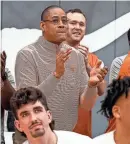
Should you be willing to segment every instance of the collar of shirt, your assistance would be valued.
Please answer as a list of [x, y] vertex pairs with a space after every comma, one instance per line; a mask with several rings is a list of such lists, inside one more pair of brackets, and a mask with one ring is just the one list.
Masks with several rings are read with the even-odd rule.
[[60, 48], [59, 45], [55, 44], [51, 42], [50, 42], [43, 37], [45, 36], [40, 36], [38, 40], [38, 41], [43, 48], [45, 48], [51, 52], [55, 53], [59, 52]]

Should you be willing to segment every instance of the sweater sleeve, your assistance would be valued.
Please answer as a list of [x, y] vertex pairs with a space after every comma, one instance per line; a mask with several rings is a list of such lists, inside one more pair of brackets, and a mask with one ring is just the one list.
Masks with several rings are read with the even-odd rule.
[[53, 90], [55, 90], [56, 87], [58, 82], [61, 80], [59, 79], [57, 79], [53, 74], [53, 73], [48, 76], [42, 83], [38, 84], [38, 80], [39, 78], [35, 62], [31, 53], [29, 52], [31, 51], [25, 50], [21, 50], [17, 55], [16, 59], [15, 68], [15, 73], [16, 85], [18, 89], [20, 88], [32, 86], [32, 87], [36, 87], [38, 88], [47, 96], [52, 94]]

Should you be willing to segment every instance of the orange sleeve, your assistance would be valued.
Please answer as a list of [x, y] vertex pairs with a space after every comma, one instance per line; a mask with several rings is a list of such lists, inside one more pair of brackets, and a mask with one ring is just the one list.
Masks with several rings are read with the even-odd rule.
[[95, 54], [91, 53], [89, 53], [88, 56], [88, 61], [91, 67], [93, 67], [97, 64], [98, 60], [98, 58]]

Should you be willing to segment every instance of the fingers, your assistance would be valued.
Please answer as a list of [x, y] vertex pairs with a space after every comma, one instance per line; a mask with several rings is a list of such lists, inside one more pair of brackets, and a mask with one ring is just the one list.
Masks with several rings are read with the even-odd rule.
[[5, 67], [6, 59], [6, 54], [4, 50], [1, 54], [0, 60], [1, 62], [1, 66], [4, 67]]
[[95, 67], [96, 68], [100, 68], [100, 67], [102, 63], [101, 59], [100, 61], [99, 59]]
[[1, 59], [3, 60], [7, 59], [6, 58], [3, 54], [2, 52], [1, 57]]
[[70, 55], [72, 51], [71, 47], [70, 49], [67, 49], [66, 52], [62, 51], [59, 52], [57, 56], [57, 59], [59, 59], [59, 61], [64, 62], [71, 56], [68, 55]]
[[105, 71], [108, 73], [109, 70], [107, 66], [104, 66]]
[[97, 74], [97, 76], [100, 82], [101, 82], [105, 79], [101, 76], [103, 75]]
[[1, 58], [4, 60], [6, 60], [6, 54], [4, 50], [1, 54]]
[[6, 58], [7, 57], [5, 51], [3, 51], [3, 55], [6, 60]]
[[65, 49], [61, 48], [59, 54], [61, 53], [65, 53], [69, 51], [72, 51], [72, 48], [69, 48]]
[[105, 68], [101, 69], [104, 74], [106, 75], [108, 72], [108, 68], [107, 67], [103, 67]]
[[85, 58], [87, 56], [86, 52], [84, 50], [80, 49], [78, 49], [83, 55]]
[[62, 51], [62, 50], [56, 55], [60, 56], [66, 54], [64, 55], [69, 54], [72, 52], [72, 48], [70, 48], [65, 51]]
[[61, 60], [64, 62], [69, 59], [69, 56], [68, 56], [64, 58]]
[[108, 72], [108, 68], [107, 70], [105, 67], [101, 69], [98, 71], [98, 75], [99, 73], [103, 78], [104, 79]]
[[64, 54], [62, 54], [63, 59], [64, 58], [70, 55], [72, 51], [72, 49], [68, 49]]
[[78, 49], [85, 57], [88, 56], [88, 48], [84, 46], [80, 46], [82, 45], [78, 46]]
[[108, 67], [107, 69], [105, 68], [104, 68], [102, 69], [101, 70], [99, 73], [102, 77], [104, 79], [108, 72]]
[[79, 49], [83, 49], [87, 51], [88, 52], [89, 51], [88, 47], [81, 45], [78, 46]]
[[67, 54], [69, 52], [72, 52], [72, 48], [70, 48], [66, 50]]

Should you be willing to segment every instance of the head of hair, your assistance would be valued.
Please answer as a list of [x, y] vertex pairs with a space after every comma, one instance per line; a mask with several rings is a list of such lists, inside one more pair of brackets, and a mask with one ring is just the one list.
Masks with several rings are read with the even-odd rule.
[[[38, 89], [33, 87], [29, 87], [25, 88], [22, 88], [16, 91], [12, 97], [11, 96], [10, 103], [11, 109], [13, 113], [15, 118], [18, 120], [17, 109], [18, 111], [21, 107], [21, 106], [31, 103], [35, 103], [37, 101], [41, 102], [41, 103], [44, 107], [46, 111], [49, 110], [46, 99], [45, 95]], [[53, 132], [54, 128], [54, 122], [53, 120], [51, 124], [50, 122], [50, 127]]]
[[130, 28], [127, 33], [128, 41], [130, 46]]
[[115, 104], [121, 96], [125, 96], [126, 98], [128, 97], [128, 93], [130, 90], [130, 77], [124, 77], [123, 79], [119, 78], [118, 79], [114, 79], [110, 85], [108, 85], [107, 92], [104, 100], [102, 101], [101, 108], [100, 112], [106, 117], [108, 118], [112, 118], [113, 116], [112, 109]]
[[47, 14], [48, 16], [49, 11], [55, 8], [61, 8], [62, 10], [62, 8], [56, 5], [52, 5], [44, 9], [41, 15], [41, 21], [42, 21], [46, 20]]
[[66, 14], [70, 13], [74, 14], [72, 13], [77, 13], [82, 14], [85, 18], [86, 19], [87, 19], [85, 15], [80, 9], [76, 8], [77, 9], [71, 9], [67, 11], [66, 10]]

